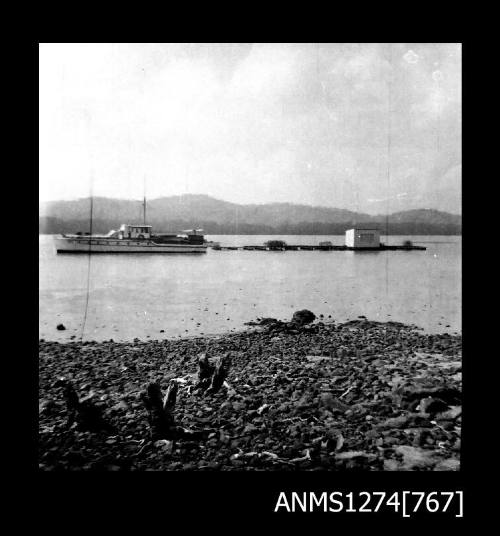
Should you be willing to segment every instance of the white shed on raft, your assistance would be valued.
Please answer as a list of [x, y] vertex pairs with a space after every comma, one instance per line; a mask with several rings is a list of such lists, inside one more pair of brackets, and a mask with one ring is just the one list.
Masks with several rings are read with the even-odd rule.
[[376, 248], [380, 247], [380, 234], [379, 230], [375, 229], [367, 229], [355, 228], [353, 229], [346, 230], [345, 235], [345, 246], [352, 248]]

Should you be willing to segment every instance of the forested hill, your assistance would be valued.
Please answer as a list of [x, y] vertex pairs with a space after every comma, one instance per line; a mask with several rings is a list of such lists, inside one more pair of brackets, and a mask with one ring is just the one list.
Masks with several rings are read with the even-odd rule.
[[[177, 232], [185, 228], [202, 227], [207, 234], [343, 234], [345, 230], [354, 226], [375, 227], [390, 234], [440, 235], [452, 235], [461, 234], [461, 216], [430, 209], [409, 210], [388, 215], [370, 215], [341, 209], [284, 203], [241, 205], [219, 200], [205, 195], [181, 195], [150, 200], [147, 204], [147, 223], [152, 224], [156, 232]], [[71, 201], [58, 201], [40, 204], [39, 233], [44, 234], [85, 232], [90, 230], [90, 198]], [[143, 207], [140, 201], [96, 197], [93, 201], [93, 232], [104, 232], [118, 228], [121, 223], [143, 223]]]

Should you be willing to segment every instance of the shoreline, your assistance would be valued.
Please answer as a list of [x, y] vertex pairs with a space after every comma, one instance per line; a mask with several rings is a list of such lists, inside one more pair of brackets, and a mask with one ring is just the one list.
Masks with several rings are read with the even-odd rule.
[[[459, 470], [461, 422], [461, 334], [426, 334], [416, 326], [392, 322], [374, 322], [362, 318], [341, 323], [319, 322], [291, 331], [252, 326], [237, 332], [156, 340], [146, 339], [131, 341], [39, 341], [39, 465], [42, 470], [334, 470], [352, 469], [375, 470]], [[149, 381], [158, 381], [164, 391], [172, 378], [181, 378], [174, 416], [177, 423], [186, 428], [206, 431], [206, 438], [198, 441], [178, 441], [171, 454], [159, 446], [140, 453], [137, 442], [149, 436], [148, 416], [138, 395]], [[59, 375], [71, 379], [81, 397], [92, 391], [94, 400], [103, 407], [105, 417], [117, 429], [114, 435], [67, 429], [65, 401], [53, 384]], [[229, 352], [232, 363], [228, 378], [229, 387], [214, 394], [192, 394], [187, 387], [195, 381], [199, 353], [206, 353], [211, 361]]]
[[[176, 341], [200, 339], [213, 339], [235, 335], [240, 335], [256, 331], [263, 331], [258, 326], [254, 326], [247, 324], [240, 328], [218, 332], [188, 335], [187, 334], [167, 336], [163, 338], [155, 338], [151, 335], [144, 337], [138, 337], [123, 339], [114, 338], [102, 339], [85, 339], [81, 340], [76, 334], [73, 339], [61, 339], [42, 337], [39, 336], [39, 343], [52, 342], [56, 342], [60, 344], [75, 343], [85, 343], [100, 344], [112, 342], [122, 344], [131, 344], [135, 342], [142, 342], [147, 343], [152, 342], [159, 343], [172, 341]], [[462, 330], [457, 330], [438, 331], [419, 326], [416, 324], [403, 324], [408, 328], [420, 331], [422, 334], [432, 336], [462, 336]], [[340, 325], [352, 322], [359, 321], [360, 318], [352, 319], [348, 318], [339, 322], [319, 317], [320, 323], [327, 325]], [[390, 320], [367, 320], [370, 322], [381, 324], [401, 323]], [[442, 326], [441, 329], [447, 326]]]

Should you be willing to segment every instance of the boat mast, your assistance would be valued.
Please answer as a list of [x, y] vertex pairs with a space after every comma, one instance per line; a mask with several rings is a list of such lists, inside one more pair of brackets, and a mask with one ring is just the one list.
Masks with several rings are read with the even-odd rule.
[[146, 190], [145, 192], [146, 184], [146, 177], [144, 174], [143, 191], [143, 196], [144, 194], [143, 203], [143, 211], [144, 225], [146, 225]]
[[[146, 225], [146, 174], [144, 174], [143, 179], [143, 194], [144, 196], [143, 207], [144, 225]], [[144, 91], [146, 79], [146, 74], [144, 66], [142, 69], [143, 75], [143, 82], [141, 91], [143, 98], [144, 96]]]

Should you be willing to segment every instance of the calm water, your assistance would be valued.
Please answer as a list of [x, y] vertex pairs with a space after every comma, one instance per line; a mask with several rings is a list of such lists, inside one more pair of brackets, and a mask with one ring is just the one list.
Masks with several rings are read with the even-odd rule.
[[[244, 328], [244, 323], [257, 317], [270, 316], [286, 320], [298, 309], [306, 308], [341, 322], [362, 315], [374, 320], [392, 320], [415, 324], [430, 332], [461, 332], [461, 237], [381, 237], [386, 244], [401, 244], [406, 238], [428, 247], [426, 251], [359, 252], [345, 251], [298, 251], [276, 252], [208, 250], [206, 255], [162, 254], [94, 255], [90, 259], [85, 255], [56, 255], [52, 236], [42, 235], [39, 239], [39, 336], [48, 340], [69, 340], [71, 336], [81, 337], [89, 280], [88, 312], [83, 335], [85, 340], [149, 338], [154, 339], [221, 333]], [[261, 244], [268, 239], [282, 238], [290, 244], [315, 244], [328, 239], [334, 244], [343, 244], [344, 236], [210, 236], [206, 237], [227, 246]], [[56, 331], [57, 323], [64, 323], [67, 331]]]

